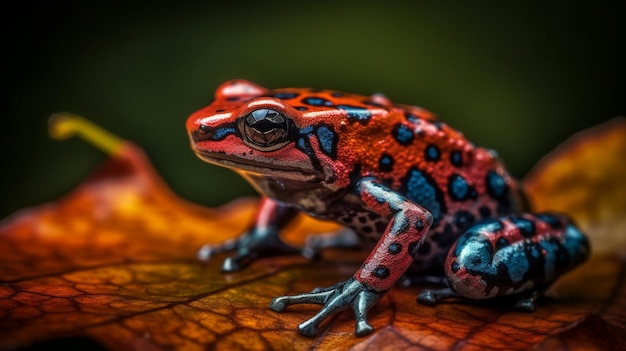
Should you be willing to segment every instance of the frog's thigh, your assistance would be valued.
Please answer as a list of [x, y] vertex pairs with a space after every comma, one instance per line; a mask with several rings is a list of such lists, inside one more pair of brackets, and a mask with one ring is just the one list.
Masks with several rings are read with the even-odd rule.
[[553, 215], [520, 214], [491, 220], [474, 226], [461, 236], [451, 248], [444, 267], [451, 288], [460, 295], [472, 299], [483, 299], [543, 288], [554, 280], [586, 259], [589, 251], [589, 245], [583, 234], [564, 217]]

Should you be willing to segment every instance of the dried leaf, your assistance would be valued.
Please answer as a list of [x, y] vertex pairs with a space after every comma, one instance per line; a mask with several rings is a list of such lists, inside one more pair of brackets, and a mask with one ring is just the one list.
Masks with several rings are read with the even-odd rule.
[[[357, 338], [353, 335], [354, 319], [351, 313], [341, 313], [328, 323], [319, 337], [312, 339], [298, 335], [295, 327], [318, 310], [313, 306], [298, 306], [280, 314], [268, 310], [269, 301], [277, 295], [303, 292], [318, 286], [329, 286], [350, 276], [362, 262], [365, 253], [329, 250], [315, 263], [299, 257], [265, 259], [234, 275], [219, 272], [219, 258], [207, 265], [194, 259], [197, 248], [208, 241], [216, 243], [238, 235], [250, 222], [256, 201], [251, 199], [238, 201], [222, 208], [208, 209], [183, 201], [168, 189], [139, 148], [125, 142], [112, 158], [69, 195], [52, 203], [19, 212], [0, 224], [0, 349], [78, 345], [87, 348], [159, 350], [168, 349], [357, 349], [530, 349], [626, 349], [626, 290], [623, 245], [625, 220], [623, 195], [626, 176], [622, 160], [626, 148], [626, 123], [622, 118], [584, 133], [545, 159], [525, 182], [532, 202], [540, 208], [568, 211], [591, 236], [594, 247], [607, 247], [596, 251], [591, 260], [567, 276], [549, 292], [552, 297], [532, 313], [520, 313], [492, 304], [445, 303], [432, 308], [414, 302], [420, 288], [393, 288], [370, 313], [370, 321], [377, 330], [369, 337]], [[333, 224], [302, 217], [288, 229], [285, 238], [294, 243], [301, 243], [305, 234], [313, 232], [323, 233], [338, 228]], [[575, 202], [565, 190], [574, 190], [581, 202]], [[570, 176], [574, 185], [561, 187]]]
[[524, 185], [533, 208], [540, 211], [557, 211], [570, 214], [591, 237], [593, 249], [596, 253], [605, 253], [612, 252], [622, 254], [626, 248], [626, 182], [626, 118], [616, 118], [598, 127], [577, 134], [539, 162], [525, 180]]

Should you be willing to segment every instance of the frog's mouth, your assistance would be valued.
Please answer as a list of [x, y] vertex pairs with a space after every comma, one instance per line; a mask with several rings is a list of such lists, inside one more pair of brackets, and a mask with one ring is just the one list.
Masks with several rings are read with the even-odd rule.
[[276, 177], [299, 180], [309, 182], [322, 182], [325, 178], [324, 173], [313, 169], [304, 169], [300, 167], [290, 166], [282, 164], [272, 163], [267, 163], [251, 159], [238, 156], [230, 155], [223, 153], [214, 153], [195, 149], [195, 152], [198, 157], [206, 162], [232, 169], [238, 171], [243, 171], [258, 174], [264, 176]]

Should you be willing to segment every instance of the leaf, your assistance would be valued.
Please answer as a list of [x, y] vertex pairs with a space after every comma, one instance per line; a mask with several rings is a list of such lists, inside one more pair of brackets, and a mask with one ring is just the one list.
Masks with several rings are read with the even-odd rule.
[[[247, 198], [217, 209], [202, 208], [178, 198], [158, 176], [141, 150], [127, 141], [114, 145], [112, 158], [65, 198], [30, 209], [26, 209], [3, 221], [0, 232], [0, 349], [53, 346], [134, 350], [195, 349], [395, 349], [612, 349], [626, 349], [626, 289], [623, 253], [624, 225], [624, 193], [625, 165], [621, 160], [626, 149], [626, 122], [621, 118], [578, 135], [542, 161], [525, 181], [532, 203], [540, 208], [569, 212], [590, 235], [595, 253], [589, 261], [560, 281], [549, 292], [551, 297], [532, 313], [515, 312], [495, 304], [444, 303], [432, 308], [414, 302], [420, 288], [394, 288], [370, 311], [370, 321], [377, 331], [368, 337], [357, 338], [353, 336], [354, 316], [348, 312], [339, 314], [313, 339], [297, 335], [296, 326], [316, 312], [316, 306], [295, 306], [279, 314], [268, 309], [269, 300], [278, 295], [303, 292], [318, 286], [329, 286], [352, 275], [365, 257], [365, 252], [329, 250], [315, 263], [299, 257], [267, 258], [236, 274], [221, 274], [218, 266], [224, 255], [205, 265], [195, 259], [196, 250], [203, 244], [220, 242], [238, 235], [249, 225], [257, 200]], [[303, 216], [286, 230], [285, 240], [301, 244], [306, 234], [332, 231], [338, 226]]]
[[558, 148], [551, 154], [542, 159], [525, 180], [524, 185], [532, 207], [540, 211], [558, 211], [570, 214], [578, 221], [580, 225], [591, 237], [593, 249], [596, 253], [616, 252], [621, 254], [624, 250], [616, 250], [616, 248], [626, 249], [626, 222], [623, 217], [626, 213], [626, 163], [623, 159], [626, 155], [626, 118], [616, 118], [592, 130], [579, 133]]

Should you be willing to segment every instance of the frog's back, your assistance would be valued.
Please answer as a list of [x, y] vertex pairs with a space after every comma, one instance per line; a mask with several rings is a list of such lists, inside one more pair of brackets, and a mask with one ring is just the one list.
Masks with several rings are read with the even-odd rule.
[[[383, 95], [366, 96], [330, 90], [322, 90], [289, 88], [268, 91], [265, 96], [281, 99], [299, 111], [308, 119], [317, 119], [316, 125], [327, 125], [334, 137], [325, 148], [329, 151], [326, 164], [332, 164], [337, 184], [350, 185], [345, 183], [364, 178], [375, 178], [432, 212], [435, 219], [432, 230], [451, 231], [463, 231], [471, 224], [483, 218], [491, 218], [515, 212], [519, 208], [518, 184], [507, 172], [494, 152], [475, 145], [460, 132], [438, 120], [436, 116], [423, 108], [393, 103]], [[336, 114], [337, 110], [342, 110], [344, 114]]]
[[[364, 96], [328, 90], [294, 89], [272, 90], [268, 95], [285, 101], [311, 118], [317, 118], [336, 133], [329, 155], [339, 184], [366, 178], [374, 178], [432, 213], [434, 222], [428, 239], [421, 249], [417, 260], [435, 264], [459, 235], [475, 223], [518, 211], [520, 195], [517, 183], [506, 171], [494, 152], [474, 145], [461, 133], [438, 120], [435, 115], [422, 108], [394, 103], [382, 95]], [[352, 226], [358, 228], [359, 216], [351, 216], [355, 222]], [[331, 114], [338, 109], [346, 112], [342, 115]]]

